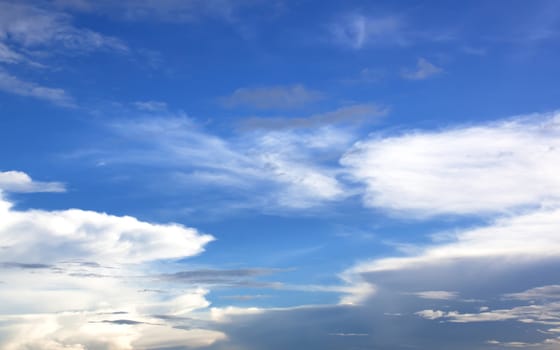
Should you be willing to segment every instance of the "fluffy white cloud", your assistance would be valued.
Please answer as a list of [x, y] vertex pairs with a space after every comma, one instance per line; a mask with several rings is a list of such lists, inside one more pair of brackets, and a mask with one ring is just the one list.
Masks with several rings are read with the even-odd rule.
[[21, 192], [64, 192], [65, 188], [64, 184], [57, 182], [45, 182], [33, 181], [30, 176], [23, 172], [17, 171], [6, 171], [4, 172], [0, 172], [0, 191]]
[[[199, 254], [212, 237], [178, 224], [151, 224], [129, 216], [120, 217], [97, 212], [74, 209], [56, 211], [36, 210], [15, 210], [10, 201], [0, 195], [0, 277], [0, 348], [10, 350], [32, 349], [73, 350], [98, 349], [114, 350], [149, 349], [167, 347], [196, 347], [207, 346], [226, 337], [222, 332], [202, 328], [194, 319], [194, 311], [206, 309], [210, 304], [205, 296], [209, 291], [199, 288], [175, 288], [169, 282], [146, 276], [145, 271], [151, 271], [149, 263], [154, 260], [181, 258]], [[61, 184], [33, 182], [24, 172], [2, 172], [4, 188], [29, 191], [61, 189]], [[152, 288], [162, 287], [161, 293], [146, 292], [146, 282]], [[173, 317], [183, 320], [183, 324], [174, 324]]]
[[545, 202], [560, 200], [560, 179], [557, 175], [560, 171], [560, 117], [557, 112], [547, 115], [535, 115], [489, 124], [426, 132], [420, 131], [392, 137], [374, 137], [359, 143], [342, 159], [342, 163], [354, 179], [366, 185], [365, 203], [369, 206], [405, 212], [418, 215], [503, 213], [516, 208], [528, 206], [538, 206]]
[[74, 209], [55, 211], [32, 210], [20, 211], [12, 209], [9, 202], [0, 197], [0, 245], [3, 249], [2, 258], [6, 261], [29, 262], [54, 262], [70, 259], [91, 259], [103, 262], [133, 263], [161, 259], [167, 259], [191, 256], [201, 252], [205, 244], [212, 240], [212, 236], [200, 234], [194, 229], [175, 224], [164, 225], [147, 223], [128, 216], [120, 217], [97, 212]]

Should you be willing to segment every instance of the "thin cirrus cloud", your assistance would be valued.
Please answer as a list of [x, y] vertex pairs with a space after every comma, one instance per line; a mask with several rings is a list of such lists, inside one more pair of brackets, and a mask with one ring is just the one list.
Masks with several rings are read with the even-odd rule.
[[352, 177], [365, 185], [365, 205], [422, 216], [446, 214], [470, 215], [475, 214], [502, 213], [519, 208], [537, 206], [560, 199], [560, 184], [557, 176], [560, 159], [560, 126], [558, 113], [554, 113], [519, 117], [487, 124], [424, 132], [420, 131], [385, 137], [375, 137], [358, 143], [340, 160]]
[[116, 2], [108, 0], [56, 0], [55, 5], [61, 8], [83, 12], [90, 12], [112, 16], [134, 21], [143, 20], [150, 20], [174, 22], [194, 22], [206, 17], [214, 17], [229, 21], [236, 19], [238, 10], [249, 4], [255, 4], [255, 1], [240, 0], [242, 1], [222, 0], [145, 0], [141, 1], [127, 0]]
[[339, 45], [355, 49], [361, 49], [369, 46], [390, 45], [405, 45], [407, 41], [405, 37], [403, 20], [396, 16], [382, 16], [376, 17], [359, 14], [347, 14], [339, 18], [330, 24], [329, 28], [330, 34], [330, 40]]
[[0, 1], [0, 39], [6, 45], [10, 45], [12, 50], [20, 48], [47, 49], [51, 51], [59, 47], [68, 52], [89, 52], [94, 50], [105, 49], [124, 52], [128, 50], [127, 46], [121, 40], [86, 29], [77, 27], [72, 24], [72, 17], [64, 13], [45, 9], [25, 2], [19, 3]]
[[404, 79], [413, 80], [423, 80], [439, 74], [443, 72], [442, 68], [435, 65], [424, 58], [419, 58], [415, 69], [402, 69], [401, 75]]
[[97, 161], [101, 159], [104, 164], [134, 164], [159, 167], [175, 186], [175, 192], [184, 186], [201, 185], [241, 190], [238, 202], [246, 201], [248, 206], [266, 208], [308, 208], [345, 198], [348, 194], [343, 184], [338, 178], [339, 170], [331, 164], [350, 145], [354, 138], [352, 132], [327, 125], [320, 127], [301, 130], [256, 130], [227, 137], [213, 135], [182, 113], [158, 112], [141, 119], [113, 121], [106, 127], [113, 137], [121, 140], [121, 152], [100, 147], [93, 155]]
[[288, 86], [274, 86], [247, 88], [241, 88], [237, 89], [230, 95], [221, 99], [224, 106], [231, 108], [238, 107], [248, 107], [262, 110], [273, 109], [289, 109], [301, 107], [319, 100], [323, 98], [323, 94], [318, 91], [309, 89], [300, 84]]
[[[54, 55], [68, 55], [89, 53], [93, 51], [104, 50], [114, 52], [125, 53], [129, 50], [126, 44], [120, 40], [91, 30], [74, 26], [70, 15], [44, 8], [30, 3], [22, 2], [18, 3], [5, 1], [0, 1], [0, 62], [5, 65], [22, 64], [35, 68], [44, 68], [49, 66], [48, 59]], [[0, 90], [12, 94], [44, 100], [63, 107], [75, 107], [75, 102], [72, 96], [63, 88], [45, 86], [36, 82], [21, 78], [5, 68], [0, 67]]]
[[68, 92], [61, 88], [56, 88], [44, 86], [34, 82], [23, 80], [5, 71], [0, 68], [0, 90], [12, 94], [44, 100], [63, 107], [74, 107], [75, 103], [73, 97]]

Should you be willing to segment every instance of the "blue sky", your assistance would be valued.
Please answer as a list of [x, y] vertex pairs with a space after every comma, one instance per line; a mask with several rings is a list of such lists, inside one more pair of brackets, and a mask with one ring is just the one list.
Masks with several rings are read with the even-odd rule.
[[560, 5], [556, 0], [516, 1], [405, 1], [123, 0], [0, 1], [0, 345], [1, 349], [98, 350], [159, 349], [259, 350], [264, 349], [448, 349], [491, 350], [513, 348], [557, 349], [560, 343], [560, 179], [560, 122], [559, 101]]

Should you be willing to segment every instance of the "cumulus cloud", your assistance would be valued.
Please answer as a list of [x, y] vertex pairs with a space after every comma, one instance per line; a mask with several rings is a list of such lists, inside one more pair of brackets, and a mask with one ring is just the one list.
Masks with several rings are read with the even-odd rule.
[[240, 106], [261, 109], [288, 109], [300, 107], [319, 100], [323, 97], [321, 93], [317, 91], [308, 89], [302, 85], [299, 84], [291, 86], [274, 86], [250, 88], [240, 88], [236, 90], [229, 96], [222, 98], [224, 105], [228, 107], [236, 107]]
[[23, 172], [17, 171], [5, 171], [0, 173], [0, 191], [17, 192], [64, 192], [65, 188], [64, 184], [57, 182], [41, 182], [32, 180], [30, 176]]
[[494, 123], [433, 131], [418, 131], [390, 137], [374, 136], [358, 144], [340, 160], [353, 178], [366, 186], [365, 205], [418, 215], [503, 213], [521, 207], [539, 206], [550, 201], [557, 201], [560, 197], [560, 185], [557, 166], [560, 162], [560, 120], [557, 113], [521, 117]]
[[[38, 210], [16, 210], [6, 198], [0, 196], [0, 240], [2, 285], [0, 292], [0, 347], [10, 350], [29, 349], [107, 349], [120, 350], [171, 347], [203, 347], [225, 338], [224, 333], [205, 328], [194, 321], [181, 325], [171, 319], [155, 318], [150, 315], [190, 316], [195, 311], [207, 308], [210, 304], [206, 298], [207, 290], [194, 287], [197, 282], [193, 281], [188, 288], [175, 288], [167, 281], [149, 280], [150, 287], [162, 287], [165, 293], [146, 293], [141, 291], [148, 281], [144, 277], [151, 261], [189, 257], [200, 253], [213, 238], [178, 224], [152, 224], [129, 216], [120, 217], [98, 212], [75, 209], [54, 211]], [[26, 174], [19, 172], [3, 172], [4, 183], [28, 191], [61, 189], [53, 184], [32, 182]]]
[[161, 225], [143, 222], [131, 217], [119, 217], [97, 212], [74, 209], [58, 211], [47, 211], [37, 210], [19, 211], [11, 208], [11, 203], [0, 197], [0, 213], [3, 219], [0, 224], [0, 246], [4, 247], [3, 258], [9, 261], [27, 262], [46, 261], [50, 262], [76, 258], [109, 262], [130, 263], [141, 262], [159, 259], [170, 259], [194, 255], [202, 252], [204, 245], [212, 240], [212, 236], [199, 234], [196, 230], [176, 224]]

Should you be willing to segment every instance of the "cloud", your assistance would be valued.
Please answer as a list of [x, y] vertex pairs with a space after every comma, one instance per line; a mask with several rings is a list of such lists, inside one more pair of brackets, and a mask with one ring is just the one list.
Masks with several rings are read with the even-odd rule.
[[416, 255], [379, 259], [357, 265], [347, 273], [360, 273], [366, 271], [389, 271], [442, 263], [448, 263], [461, 259], [506, 258], [514, 257], [528, 259], [540, 259], [560, 257], [560, 238], [556, 233], [560, 228], [556, 218], [560, 215], [560, 209], [552, 209], [550, 210], [539, 210], [529, 213], [511, 217], [505, 217], [497, 219], [490, 225], [461, 231], [450, 236], [450, 242], [419, 247], [420, 253]]
[[330, 25], [330, 33], [332, 39], [335, 43], [355, 49], [361, 49], [368, 46], [387, 45], [404, 45], [406, 42], [403, 30], [404, 24], [400, 18], [393, 16], [372, 17], [359, 14], [349, 14], [341, 17]]
[[527, 290], [523, 292], [508, 294], [504, 297], [519, 300], [536, 300], [540, 299], [551, 300], [555, 300], [560, 299], [560, 285], [549, 285], [547, 286], [538, 287]]
[[289, 109], [301, 107], [313, 102], [320, 100], [324, 97], [320, 92], [311, 90], [299, 84], [290, 86], [274, 86], [250, 88], [240, 88], [236, 90], [229, 96], [222, 98], [223, 104], [227, 107], [231, 108], [236, 107], [247, 107], [264, 110], [269, 109]]
[[19, 3], [0, 1], [0, 38], [5, 45], [9, 44], [18, 48], [49, 49], [49, 51], [56, 50], [58, 46], [69, 52], [88, 52], [101, 49], [124, 52], [128, 50], [127, 46], [119, 39], [111, 37], [89, 30], [75, 27], [71, 22], [71, 17], [63, 13], [50, 10], [24, 3]]
[[0, 170], [0, 191], [17, 192], [64, 192], [65, 188], [64, 184], [59, 182], [40, 182], [32, 180], [30, 176], [23, 172], [17, 171], [9, 171], [1, 172]]
[[424, 58], [419, 58], [417, 62], [417, 66], [415, 70], [411, 70], [405, 69], [402, 71], [401, 76], [406, 79], [413, 80], [423, 80], [443, 72], [443, 69], [431, 63]]
[[0, 68], [0, 90], [8, 93], [35, 98], [48, 101], [54, 104], [65, 107], [73, 107], [74, 103], [73, 99], [65, 90], [58, 88], [45, 87], [33, 82], [22, 80], [6, 72]]
[[37, 210], [19, 211], [11, 209], [11, 203], [0, 197], [0, 213], [3, 219], [0, 225], [0, 232], [3, 260], [26, 263], [53, 262], [74, 259], [99, 260], [108, 263], [135, 263], [161, 259], [171, 259], [195, 255], [203, 251], [204, 245], [213, 239], [212, 236], [199, 234], [196, 230], [176, 224], [161, 225], [143, 222], [131, 217], [119, 217], [97, 212], [74, 209], [58, 211], [45, 211]]
[[173, 183], [173, 193], [188, 188], [221, 188], [230, 190], [230, 195], [236, 196], [237, 205], [254, 208], [309, 208], [345, 198], [349, 193], [338, 178], [338, 169], [333, 165], [345, 148], [350, 145], [354, 137], [352, 131], [329, 126], [301, 130], [253, 131], [227, 137], [219, 137], [207, 132], [199, 125], [183, 114], [166, 114], [156, 113], [134, 120], [121, 119], [108, 125], [108, 129], [121, 145], [118, 153], [111, 148], [100, 148], [93, 154], [96, 163], [101, 161], [105, 164], [133, 164], [158, 169], [158, 177], [167, 176], [167, 183]]
[[371, 123], [379, 120], [380, 117], [384, 116], [388, 113], [388, 109], [372, 104], [356, 104], [340, 108], [329, 112], [311, 115], [310, 117], [300, 118], [249, 118], [242, 121], [242, 127], [245, 129], [256, 129], [275, 130], [305, 128], [314, 128], [329, 125], [335, 125], [339, 124], [346, 125], [350, 124]]
[[448, 300], [457, 299], [458, 297], [458, 293], [456, 292], [442, 291], [421, 291], [423, 292], [419, 292], [411, 293], [411, 294], [423, 299], [444, 300]]
[[367, 206], [381, 208], [421, 216], [428, 216], [444, 214], [470, 214], [505, 213], [511, 210], [537, 206], [560, 199], [560, 183], [556, 174], [560, 171], [555, 164], [560, 164], [560, 120], [557, 113], [514, 118], [493, 123], [431, 131], [418, 131], [395, 136], [374, 136], [367, 140], [359, 142], [342, 158], [341, 163], [347, 168], [349, 175], [366, 186], [364, 201]]
[[277, 283], [263, 282], [259, 282], [254, 280], [255, 277], [266, 275], [276, 272], [278, 270], [268, 269], [246, 268], [248, 269], [205, 269], [181, 271], [170, 274], [163, 274], [156, 277], [162, 280], [180, 283], [203, 285], [239, 286], [250, 287], [273, 287], [278, 285]]
[[[226, 337], [223, 333], [202, 327], [195, 321], [179, 324], [173, 319], [153, 318], [150, 314], [185, 316], [211, 305], [206, 299], [207, 290], [196, 287], [194, 279], [189, 287], [175, 288], [173, 283], [150, 279], [149, 286], [162, 289], [163, 293], [149, 293], [141, 292], [146, 286], [145, 271], [153, 269], [152, 261], [189, 257], [200, 253], [212, 237], [178, 224], [152, 224], [127, 216], [120, 217], [97, 212], [74, 209], [54, 211], [36, 210], [15, 210], [10, 201], [0, 196], [0, 248], [3, 261], [0, 266], [3, 283], [0, 292], [0, 347], [7, 350], [32, 349], [111, 349], [120, 350], [207, 346]], [[12, 172], [19, 176], [24, 173]]]
[[235, 21], [238, 10], [250, 4], [260, 3], [259, 2], [242, 0], [235, 1], [227, 0], [147, 0], [140, 1], [130, 0], [125, 0], [117, 2], [106, 0], [90, 1], [92, 0], [56, 0], [55, 3], [58, 7], [84, 12], [94, 12], [123, 18], [127, 20], [152, 20], [176, 22], [194, 22], [206, 17], [218, 18], [229, 21]]
[[134, 107], [141, 111], [155, 112], [162, 111], [164, 112], [167, 111], [167, 105], [165, 102], [157, 101], [138, 101], [133, 103]]

